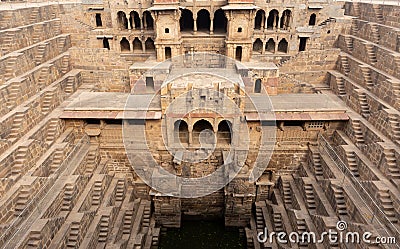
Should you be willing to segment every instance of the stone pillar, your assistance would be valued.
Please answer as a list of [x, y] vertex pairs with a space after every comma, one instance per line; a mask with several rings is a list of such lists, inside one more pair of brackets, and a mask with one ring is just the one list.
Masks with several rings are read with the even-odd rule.
[[210, 34], [211, 36], [214, 32], [213, 33], [214, 29], [214, 16], [213, 15], [211, 16], [210, 14], [210, 21], [211, 19], [210, 26]]
[[147, 30], [147, 22], [146, 18], [147, 12], [146, 15], [143, 15], [142, 22], [145, 30], [146, 28]]
[[[129, 30], [134, 29], [134, 25], [132, 25], [132, 23], [133, 21], [134, 23], [134, 19], [132, 18], [129, 17], [131, 17], [129, 13], [127, 20], [128, 24], [128, 28]], [[132, 20], [131, 22], [131, 18]]]
[[142, 47], [142, 51], [145, 52], [146, 52], [145, 46], [145, 42], [141, 41]]
[[265, 54], [265, 52], [266, 40], [264, 40], [262, 44], [263, 44], [262, 49], [262, 54]]
[[262, 14], [261, 18], [262, 16], [261, 27], [261, 31], [264, 32], [265, 30], [265, 13], [262, 13]]
[[139, 16], [140, 21], [141, 19], [140, 24], [141, 29], [142, 31], [144, 27], [143, 26], [143, 16], [141, 17]]
[[277, 25], [276, 17], [277, 17], [276, 13], [274, 13], [273, 18], [273, 30], [275, 30]]
[[196, 35], [197, 33], [197, 15], [193, 15], [194, 24], [193, 27], [194, 25], [193, 30], [193, 34]]
[[193, 133], [192, 135], [193, 130], [193, 126], [191, 122], [191, 120], [189, 117], [188, 124], [188, 131], [189, 139], [188, 143], [189, 145], [193, 144]]

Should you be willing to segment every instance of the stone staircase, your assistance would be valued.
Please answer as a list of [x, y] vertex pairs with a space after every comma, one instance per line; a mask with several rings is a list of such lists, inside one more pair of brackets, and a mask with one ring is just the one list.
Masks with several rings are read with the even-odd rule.
[[63, 55], [62, 61], [62, 65], [61, 72], [64, 74], [66, 74], [69, 70], [68, 71], [69, 67], [69, 60], [70, 56], [69, 55], [65, 55], [64, 57]]
[[357, 162], [355, 154], [353, 151], [346, 151], [347, 164], [349, 169], [352, 174], [352, 177], [357, 177], [361, 176], [359, 174]]
[[11, 21], [12, 23], [13, 12], [9, 11], [5, 11], [7, 12], [2, 12], [2, 18], [0, 20], [0, 29], [5, 29], [9, 27], [10, 26], [8, 26]]
[[387, 166], [388, 175], [393, 179], [400, 179], [400, 166], [399, 166], [395, 155], [394, 150], [390, 149], [386, 150], [384, 150], [384, 153]]
[[305, 199], [307, 206], [308, 209], [311, 210], [315, 210], [316, 208], [316, 204], [314, 194], [313, 188], [312, 184], [308, 183], [307, 182], [304, 186], [305, 195]]
[[353, 45], [353, 38], [348, 36], [346, 36], [344, 37], [346, 45], [346, 46], [349, 52], [352, 52], [354, 48]]
[[373, 5], [373, 9], [378, 22], [381, 23], [383, 23], [384, 22], [383, 13], [381, 5]]
[[52, 162], [50, 166], [50, 174], [54, 173], [59, 167], [62, 163], [64, 159], [64, 152], [61, 150], [56, 150], [52, 159]]
[[92, 200], [91, 204], [96, 206], [100, 205], [102, 197], [102, 181], [95, 181], [94, 183], [92, 195]]
[[29, 23], [36, 23], [38, 18], [39, 10], [38, 8], [33, 8], [30, 13], [31, 13], [29, 19]]
[[332, 188], [334, 192], [334, 196], [336, 204], [336, 211], [339, 216], [342, 215], [347, 215], [347, 208], [345, 199], [342, 187], [337, 186]]
[[359, 102], [361, 110], [361, 114], [364, 118], [368, 118], [370, 115], [370, 110], [368, 102], [366, 97], [366, 93], [364, 92], [359, 92], [358, 97]]
[[43, 100], [42, 107], [42, 113], [45, 114], [49, 113], [51, 111], [52, 107], [53, 100], [55, 93], [53, 91], [50, 91], [46, 92]]
[[34, 60], [36, 65], [40, 65], [43, 61], [44, 56], [46, 51], [46, 46], [49, 44], [45, 43], [41, 43], [40, 45], [39, 43], [37, 50]]
[[396, 212], [394, 207], [393, 202], [390, 196], [389, 190], [380, 190], [378, 193], [378, 198], [384, 213], [386, 217], [390, 222], [394, 223], [398, 223], [398, 219], [396, 216]]
[[371, 89], [374, 85], [374, 84], [371, 77], [371, 69], [368, 67], [360, 67], [361, 70], [363, 75], [365, 84], [367, 88], [367, 89]]
[[1, 45], [4, 52], [4, 53], [1, 54], [5, 54], [9, 52], [10, 52], [13, 45], [13, 43], [15, 38], [13, 33], [9, 32], [5, 34], [4, 33], [3, 41]]
[[125, 234], [130, 234], [131, 232], [132, 223], [133, 215], [134, 214], [133, 210], [126, 210], [124, 215], [123, 224], [123, 229], [122, 233]]
[[58, 38], [58, 48], [60, 53], [62, 53], [63, 49], [64, 51], [65, 43], [67, 38], [66, 36], [62, 36]]
[[380, 38], [378, 25], [375, 23], [370, 23], [372, 38], [372, 39], [374, 43], [379, 44]]
[[312, 159], [314, 167], [315, 176], [323, 176], [323, 170], [322, 168], [320, 154], [318, 153], [313, 153], [312, 155]]
[[47, 80], [49, 77], [50, 71], [49, 67], [46, 66], [42, 68], [41, 67], [39, 76], [38, 80], [38, 84], [40, 88], [44, 88], [47, 84]]
[[370, 63], [374, 65], [375, 63], [376, 65], [377, 59], [375, 49], [373, 44], [369, 43], [368, 42], [365, 46], [366, 50]]
[[359, 19], [353, 19], [352, 22], [351, 30], [351, 34], [356, 35], [358, 34], [359, 30], [357, 20]]
[[285, 206], [288, 206], [292, 204], [292, 200], [291, 198], [292, 192], [291, 194], [290, 184], [287, 182], [282, 182], [283, 193], [283, 197]]
[[125, 182], [122, 180], [118, 180], [116, 189], [115, 200], [118, 201], [123, 201], [125, 193]]
[[339, 76], [336, 77], [336, 82], [338, 90], [339, 97], [340, 96], [344, 96], [346, 95], [345, 84], [344, 86], [344, 81], [343, 77]]
[[395, 114], [389, 114], [389, 123], [392, 130], [392, 138], [394, 142], [400, 143], [400, 116]]
[[79, 236], [80, 230], [80, 223], [78, 222], [72, 222], [69, 232], [68, 237], [67, 244], [67, 248], [77, 248], [79, 247], [80, 239], [80, 234]]
[[361, 128], [361, 122], [362, 121], [353, 119], [352, 122], [352, 127], [354, 132], [354, 136], [356, 141], [356, 144], [361, 145], [359, 144], [364, 144], [365, 142], [364, 138], [364, 134]]
[[256, 210], [255, 214], [256, 222], [256, 227], [257, 231], [263, 231], [266, 225], [264, 219], [262, 208], [261, 206], [257, 205], [257, 202], [256, 205]]
[[75, 90], [75, 81], [74, 77], [68, 77], [65, 89], [65, 92], [69, 94], [73, 93]]
[[25, 113], [23, 112], [17, 112], [14, 117], [12, 126], [9, 134], [8, 137], [10, 140], [14, 140], [18, 138], [21, 130], [22, 125], [25, 119]]
[[28, 153], [29, 149], [27, 146], [22, 146], [20, 147], [19, 147], [14, 158], [14, 163], [11, 170], [13, 175], [25, 173], [25, 162], [26, 161], [28, 157]]
[[4, 78], [5, 80], [6, 81], [14, 77], [15, 66], [17, 58], [13, 56], [14, 57], [9, 58], [7, 61], [5, 68]]
[[356, 16], [360, 16], [360, 8], [359, 3], [353, 2], [353, 5], [354, 13]]
[[94, 170], [96, 167], [97, 162], [96, 158], [97, 152], [95, 149], [91, 149], [88, 154], [86, 160], [86, 164], [85, 173], [90, 174], [92, 174]]
[[53, 143], [56, 137], [59, 123], [58, 119], [52, 119], [49, 124], [47, 128], [47, 132], [45, 142], [50, 145], [51, 144]]
[[109, 215], [105, 215], [101, 217], [100, 222], [100, 227], [99, 231], [98, 240], [100, 242], [106, 242], [107, 240], [109, 229], [109, 225], [110, 217]]
[[284, 228], [282, 219], [282, 215], [279, 213], [273, 213], [273, 217], [274, 231], [276, 232], [280, 232], [284, 231]]
[[16, 216], [20, 216], [27, 206], [28, 203], [31, 195], [30, 190], [30, 189], [23, 188], [19, 193], [18, 196], [15, 206], [15, 210], [14, 215]]
[[33, 28], [34, 32], [33, 30], [32, 41], [33, 43], [37, 43], [41, 41], [42, 39], [43, 30], [43, 26], [41, 25], [35, 25]]
[[69, 183], [65, 185], [64, 190], [64, 194], [61, 209], [63, 211], [70, 211], [70, 210], [72, 206], [72, 200], [74, 197], [75, 190], [75, 186], [73, 184], [69, 184]]
[[348, 58], [345, 56], [341, 55], [340, 57], [341, 61], [342, 68], [343, 68], [345, 76], [346, 75], [348, 75], [350, 71], [349, 63], [348, 62]]
[[318, 26], [323, 27], [334, 21], [336, 21], [336, 19], [332, 17], [328, 17], [330, 18], [326, 19], [319, 24]]
[[142, 225], [145, 229], [146, 228], [150, 226], [150, 219], [151, 213], [150, 206], [148, 205], [146, 205], [143, 212], [143, 218]]
[[19, 98], [21, 90], [19, 85], [17, 84], [12, 84], [12, 87], [11, 85], [10, 90], [7, 101], [7, 106], [10, 110], [14, 107], [16, 103], [18, 98]]

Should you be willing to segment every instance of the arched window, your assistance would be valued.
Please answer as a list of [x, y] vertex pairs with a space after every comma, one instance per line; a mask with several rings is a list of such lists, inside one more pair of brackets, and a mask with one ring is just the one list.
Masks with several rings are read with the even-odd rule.
[[279, 43], [278, 46], [278, 51], [280, 52], [287, 53], [288, 47], [288, 43], [284, 37]]
[[230, 121], [224, 120], [220, 122], [218, 126], [217, 141], [220, 144], [231, 144], [232, 136], [232, 125]]
[[181, 13], [180, 22], [180, 31], [193, 31], [194, 25], [193, 13], [189, 10], [187, 9], [183, 9]]
[[124, 37], [124, 39], [123, 37], [120, 43], [121, 48], [121, 52], [131, 51], [130, 50], [130, 44], [128, 40]]
[[128, 29], [128, 21], [124, 12], [120, 11], [117, 14], [117, 19], [119, 28], [122, 29]]
[[254, 89], [254, 93], [261, 93], [262, 86], [261, 83], [261, 79], [257, 79], [255, 82]]
[[102, 26], [102, 22], [101, 15], [100, 13], [96, 13], [95, 17], [96, 21], [96, 25], [97, 27], [101, 27]]
[[285, 10], [282, 15], [280, 26], [281, 29], [286, 30], [290, 28], [290, 26], [291, 18], [292, 14], [290, 10]]
[[258, 10], [256, 14], [254, 26], [255, 27], [253, 28], [258, 30], [265, 26], [265, 11], [263, 10]]
[[166, 60], [171, 58], [172, 56], [172, 52], [171, 47], [165, 47], [165, 58]]
[[210, 145], [215, 143], [215, 136], [212, 125], [207, 121], [203, 119], [198, 121], [193, 125], [193, 143], [195, 144]]
[[253, 44], [253, 52], [257, 52], [260, 53], [262, 52], [263, 44], [260, 38], [257, 38], [255, 42]]
[[309, 20], [309, 24], [310, 26], [314, 26], [316, 23], [316, 14], [314, 13], [312, 14], [311, 15]]
[[270, 29], [274, 29], [278, 27], [279, 21], [279, 12], [275, 9], [274, 9], [270, 11], [269, 14], [267, 21], [267, 28]]
[[223, 10], [222, 9], [218, 9], [214, 14], [213, 27], [214, 25], [214, 32], [222, 33], [226, 33], [227, 31], [227, 19], [225, 15]]
[[203, 9], [197, 13], [197, 18], [196, 23], [197, 21], [197, 27], [198, 31], [209, 31], [210, 29], [211, 20], [210, 19], [210, 14], [207, 10]]
[[154, 42], [151, 38], [147, 38], [147, 40], [145, 42], [145, 48], [146, 52], [155, 52], [155, 47]]
[[273, 38], [270, 38], [266, 44], [266, 51], [273, 53], [275, 53], [275, 42]]
[[135, 53], [139, 53], [143, 52], [142, 43], [137, 37], [134, 40], [132, 46], [133, 44], [133, 52]]
[[177, 120], [174, 124], [174, 139], [175, 143], [189, 143], [189, 135], [188, 126], [186, 122], [182, 120]]
[[140, 29], [141, 27], [141, 22], [139, 14], [135, 11], [131, 11], [130, 14], [130, 21], [132, 28], [136, 29]]
[[152, 30], [154, 26], [154, 22], [153, 17], [152, 17], [150, 12], [149, 11], [145, 11], [144, 13], [143, 11], [143, 25], [145, 29]]

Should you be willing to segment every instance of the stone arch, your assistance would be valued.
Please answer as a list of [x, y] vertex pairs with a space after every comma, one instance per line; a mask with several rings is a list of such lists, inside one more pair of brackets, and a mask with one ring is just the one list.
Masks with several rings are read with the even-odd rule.
[[310, 15], [309, 22], [309, 26], [313, 26], [316, 25], [316, 15], [317, 14], [313, 13]]
[[274, 40], [275, 39], [271, 38], [267, 41], [265, 49], [268, 52], [275, 53], [275, 45], [276, 45]]
[[118, 27], [121, 29], [128, 29], [128, 21], [126, 17], [126, 14], [122, 11], [118, 11], [117, 13], [117, 17]]
[[215, 11], [214, 16], [213, 22], [214, 30], [215, 32], [222, 33], [226, 33], [227, 31], [227, 23], [228, 21], [225, 15], [223, 10], [221, 9], [219, 9]]
[[222, 120], [218, 125], [217, 140], [218, 143], [221, 144], [231, 144], [232, 140], [232, 124], [230, 121], [226, 120]]
[[132, 44], [133, 52], [136, 53], [141, 53], [143, 50], [142, 43], [137, 36], [133, 41]]
[[288, 43], [284, 37], [283, 40], [282, 38], [278, 45], [278, 51], [280, 52], [287, 53], [288, 49]]
[[192, 11], [191, 11], [187, 9], [183, 9], [181, 13], [180, 22], [180, 31], [192, 31], [194, 27], [194, 22], [193, 15]]
[[265, 26], [265, 11], [261, 9], [257, 11], [254, 22], [254, 29], [260, 30], [261, 29]]
[[280, 28], [284, 30], [288, 30], [290, 27], [291, 20], [292, 16], [292, 14], [291, 10], [287, 9], [283, 12], [280, 24]]
[[152, 30], [154, 27], [154, 22], [153, 17], [152, 17], [150, 12], [148, 11], [144, 11], [143, 14], [143, 22], [142, 20], [144, 28], [145, 29]]
[[131, 26], [134, 29], [140, 29], [141, 27], [141, 20], [139, 15], [138, 12], [134, 11], [131, 11], [129, 17], [130, 15], [129, 19]]
[[[204, 119], [200, 119], [202, 120], [198, 120], [193, 126], [193, 132], [192, 130], [193, 139], [193, 143], [196, 144], [200, 144], [200, 135], [208, 135], [214, 134], [214, 132], [212, 124], [208, 121]], [[208, 138], [207, 141], [204, 141], [208, 144], [212, 142]]]
[[209, 11], [205, 9], [202, 9], [198, 11], [197, 16], [196, 25], [197, 23], [197, 30], [200, 31], [208, 31], [210, 30], [210, 26], [211, 22], [210, 15]]
[[145, 48], [146, 52], [155, 52], [155, 47], [153, 39], [151, 39], [150, 37], [146, 39], [145, 44]]
[[278, 10], [274, 9], [270, 11], [267, 20], [267, 29], [276, 29], [278, 27], [279, 21], [279, 14]]
[[253, 44], [253, 52], [257, 52], [261, 53], [262, 52], [263, 44], [260, 38], [257, 38]]
[[174, 142], [177, 143], [184, 143], [188, 144], [189, 142], [189, 133], [188, 124], [183, 120], [176, 120], [174, 124]]
[[120, 42], [121, 52], [131, 51], [130, 50], [130, 44], [128, 40], [124, 37], [123, 37]]

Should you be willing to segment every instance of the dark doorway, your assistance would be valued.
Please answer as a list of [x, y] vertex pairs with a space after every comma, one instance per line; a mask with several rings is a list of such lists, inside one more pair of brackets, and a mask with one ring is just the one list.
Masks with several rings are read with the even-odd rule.
[[128, 21], [124, 12], [120, 11], [117, 13], [117, 17], [119, 28], [122, 29], [128, 29]]
[[183, 31], [193, 31], [194, 25], [193, 13], [189, 10], [187, 9], [183, 9], [181, 14], [180, 21], [180, 30]]
[[147, 38], [147, 40], [145, 42], [145, 48], [146, 52], [155, 52], [155, 47], [154, 42], [151, 38]]
[[264, 28], [265, 22], [265, 11], [263, 10], [258, 10], [256, 14], [254, 28], [255, 29], [260, 30], [263, 26]]
[[166, 60], [171, 58], [172, 56], [172, 51], [170, 47], [165, 47], [165, 58]]
[[269, 14], [267, 21], [267, 29], [274, 29], [278, 27], [279, 21], [279, 12], [275, 9], [274, 9], [270, 11]]
[[306, 50], [307, 38], [308, 37], [300, 37], [299, 51], [304, 51]]
[[109, 50], [110, 50], [110, 47], [108, 39], [104, 37], [103, 40], [103, 48], [105, 48]]
[[291, 16], [292, 14], [290, 10], [285, 10], [282, 15], [280, 26], [281, 29], [285, 30], [289, 29], [291, 20]]
[[186, 122], [182, 120], [177, 120], [174, 125], [174, 135], [175, 133], [174, 139], [175, 143], [179, 143], [177, 142], [188, 144], [189, 142], [189, 135], [188, 126]]
[[227, 19], [225, 15], [223, 10], [222, 9], [218, 9], [214, 14], [214, 18], [213, 22], [214, 26], [214, 32], [222, 33], [226, 33], [227, 31]]
[[210, 14], [207, 10], [203, 9], [197, 13], [197, 29], [200, 31], [209, 31], [210, 29], [211, 20], [210, 19]]
[[309, 20], [309, 24], [310, 26], [314, 26], [316, 23], [316, 14], [314, 13], [312, 14], [311, 15]]
[[255, 42], [253, 44], [253, 52], [257, 52], [260, 53], [262, 52], [263, 44], [260, 38], [257, 38]]
[[261, 89], [262, 87], [261, 83], [261, 79], [257, 79], [255, 82], [254, 89], [254, 93], [261, 93]]
[[143, 11], [143, 24], [145, 29], [152, 30], [154, 26], [154, 21], [152, 17], [150, 12], [149, 11], [145, 11], [144, 13]]
[[132, 28], [136, 29], [140, 29], [141, 27], [141, 22], [139, 14], [135, 11], [131, 11], [133, 12], [130, 12], [130, 21]]
[[193, 125], [193, 143], [196, 144], [210, 145], [215, 143], [215, 136], [213, 128], [211, 124], [207, 121], [203, 119], [198, 121]]
[[152, 91], [154, 91], [154, 81], [153, 77], [146, 77], [146, 89]]
[[278, 46], [278, 51], [280, 52], [287, 53], [288, 47], [288, 43], [284, 37], [279, 43]]
[[133, 42], [133, 52], [135, 53], [139, 53], [143, 52], [142, 44], [140, 40], [136, 37]]
[[242, 59], [242, 46], [237, 46], [235, 54], [235, 59], [239, 61], [243, 60]]
[[123, 37], [120, 43], [121, 48], [121, 52], [125, 52], [130, 51], [130, 44], [128, 40], [124, 37], [124, 39]]
[[273, 53], [275, 53], [275, 44], [276, 46], [274, 39], [272, 38], [270, 38], [266, 44], [266, 51]]
[[96, 13], [96, 17], [95, 15], [96, 21], [96, 26], [98, 27], [102, 27], [102, 23], [101, 14], [100, 13]]
[[218, 126], [217, 141], [220, 144], [231, 144], [232, 136], [232, 125], [230, 121], [224, 120], [220, 122]]

